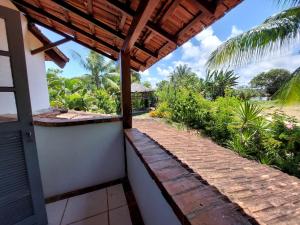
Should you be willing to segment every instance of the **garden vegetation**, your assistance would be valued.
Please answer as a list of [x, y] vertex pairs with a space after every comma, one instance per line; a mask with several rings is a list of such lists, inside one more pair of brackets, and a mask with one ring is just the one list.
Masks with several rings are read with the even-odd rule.
[[199, 130], [211, 138], [216, 142], [235, 151], [242, 156], [258, 161], [264, 164], [272, 165], [290, 174], [300, 177], [300, 128], [295, 119], [280, 112], [271, 113], [268, 117], [262, 115], [262, 107], [249, 99], [245, 99], [243, 95], [233, 88], [236, 84], [237, 76], [231, 71], [220, 71], [208, 72], [206, 79], [202, 80], [186, 66], [178, 66], [170, 76], [170, 81], [163, 81], [158, 84], [157, 94], [159, 102], [156, 110], [150, 113], [151, 116], [164, 118], [172, 122], [183, 124], [187, 127]]

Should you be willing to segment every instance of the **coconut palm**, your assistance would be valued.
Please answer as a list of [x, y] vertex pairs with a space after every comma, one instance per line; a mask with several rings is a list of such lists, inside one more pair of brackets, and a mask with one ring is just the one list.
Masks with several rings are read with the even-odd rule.
[[108, 61], [101, 55], [96, 52], [91, 50], [88, 55], [85, 59], [78, 53], [75, 51], [73, 51], [73, 55], [86, 70], [89, 71], [93, 81], [97, 88], [98, 89], [102, 87], [102, 88], [109, 89], [114, 89], [118, 90], [119, 86], [109, 77], [113, 76], [117, 76], [118, 74], [116, 71], [115, 67], [113, 65], [113, 61], [109, 60]]
[[216, 71], [208, 71], [204, 82], [205, 92], [206, 96], [209, 97], [214, 100], [218, 97], [224, 97], [225, 95], [225, 90], [230, 89], [237, 84], [237, 80], [238, 78], [232, 70], [228, 71], [219, 70], [221, 71], [214, 70]]
[[273, 99], [278, 99], [282, 104], [286, 105], [290, 105], [295, 104], [300, 102], [300, 67], [293, 72], [291, 80], [288, 82], [283, 84], [281, 88], [273, 95]]
[[[277, 3], [284, 5], [296, 6], [296, 7], [288, 9], [268, 18], [260, 25], [244, 33], [230, 39], [225, 42], [214, 51], [210, 56], [207, 63], [208, 68], [214, 68], [227, 65], [234, 66], [238, 66], [257, 61], [268, 55], [274, 54], [292, 44], [293, 42], [298, 41], [300, 32], [300, 8], [299, 6], [300, 0], [276, 0]], [[300, 73], [296, 73], [290, 81], [284, 85], [285, 91], [289, 89], [289, 93], [295, 93], [300, 89]], [[284, 101], [283, 97], [288, 95], [279, 90], [275, 96], [281, 100], [281, 102], [291, 102], [291, 99]], [[297, 101], [297, 96], [293, 94], [289, 94], [289, 97], [294, 96]]]
[[211, 54], [208, 60], [207, 64], [209, 68], [213, 68], [226, 65], [237, 66], [256, 61], [266, 56], [284, 49], [289, 45], [299, 39], [300, 25], [300, 7], [296, 7], [285, 10], [280, 13], [270, 17], [267, 19], [260, 25], [248, 31], [230, 39], [225, 42], [214, 51]]

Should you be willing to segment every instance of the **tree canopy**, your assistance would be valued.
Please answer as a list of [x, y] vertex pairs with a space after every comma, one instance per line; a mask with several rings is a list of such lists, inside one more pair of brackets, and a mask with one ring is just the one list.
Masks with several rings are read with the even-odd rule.
[[272, 69], [268, 71], [260, 73], [253, 78], [250, 82], [251, 86], [255, 88], [258, 88], [264, 90], [267, 94], [271, 96], [277, 92], [283, 84], [284, 84], [292, 78], [291, 74], [288, 70], [282, 69]]

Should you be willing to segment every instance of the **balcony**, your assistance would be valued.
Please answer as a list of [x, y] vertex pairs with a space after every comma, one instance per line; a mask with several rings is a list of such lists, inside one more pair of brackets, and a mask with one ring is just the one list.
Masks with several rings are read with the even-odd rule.
[[[149, 224], [153, 225], [166, 224], [202, 224], [203, 220], [207, 224], [280, 224], [283, 220], [289, 224], [297, 223], [299, 206], [298, 201], [300, 183], [299, 179], [287, 175], [277, 170], [243, 158], [228, 150], [218, 146], [209, 140], [203, 141], [193, 134], [178, 130], [161, 122], [150, 119], [134, 119], [133, 128], [123, 131], [121, 119], [115, 118], [108, 121], [103, 118], [98, 120], [83, 118], [79, 124], [79, 119], [55, 119], [52, 125], [50, 119], [39, 117], [35, 121], [36, 137], [41, 174], [50, 224], [56, 225], [65, 224]], [[121, 219], [122, 223], [117, 223]]]

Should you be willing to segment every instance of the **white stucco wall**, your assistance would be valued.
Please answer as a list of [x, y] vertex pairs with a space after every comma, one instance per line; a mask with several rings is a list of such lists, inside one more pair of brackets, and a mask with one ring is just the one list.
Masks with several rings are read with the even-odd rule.
[[48, 197], [68, 192], [122, 178], [125, 176], [124, 140], [122, 122], [114, 122], [75, 126], [63, 127], [49, 127], [35, 126], [36, 141], [38, 152], [38, 156], [44, 192], [45, 197]]
[[126, 153], [127, 157], [128, 177], [130, 183], [142, 216], [144, 221], [145, 225], [164, 225], [168, 224], [173, 225], [181, 225], [181, 224], [174, 212], [161, 193], [160, 190], [149, 174], [148, 172], [139, 158], [136, 154], [133, 148], [130, 143], [126, 139]]
[[[46, 76], [44, 57], [44, 53], [40, 53], [35, 55], [31, 55], [31, 50], [43, 45], [28, 31], [27, 26], [27, 20], [23, 15], [21, 18], [23, 33], [24, 44], [26, 61], [28, 78], [31, 103], [33, 113], [41, 112], [46, 110], [50, 107], [49, 100], [48, 90]], [[13, 110], [7, 104], [1, 105], [0, 110], [0, 114], [10, 113]], [[15, 6], [8, 0], [1, 0], [0, 5], [7, 7], [11, 9], [17, 10]], [[0, 68], [7, 68], [7, 64], [4, 60], [0, 60]], [[0, 69], [0, 75], [3, 80], [7, 81], [8, 77], [4, 77]], [[6, 32], [3, 27], [4, 26], [0, 26], [0, 33]], [[2, 37], [0, 40], [0, 46], [3, 46], [4, 39]], [[5, 102], [4, 98], [0, 96], [0, 102]]]

